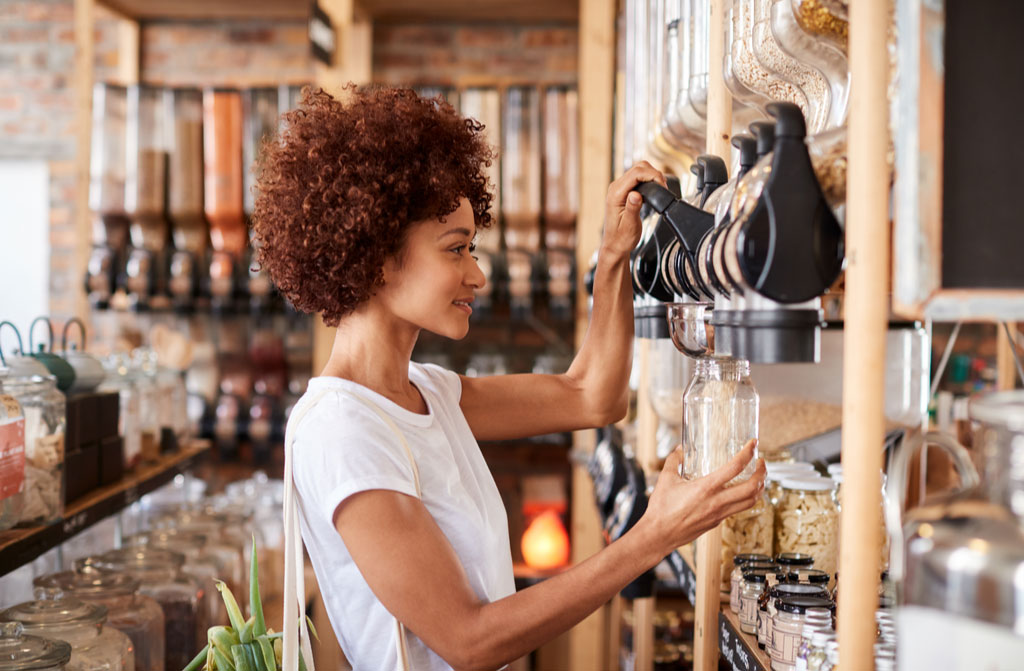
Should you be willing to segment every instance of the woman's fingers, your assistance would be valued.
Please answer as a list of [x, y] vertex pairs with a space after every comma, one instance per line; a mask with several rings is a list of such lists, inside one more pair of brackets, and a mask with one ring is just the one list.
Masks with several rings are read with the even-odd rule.
[[667, 457], [659, 475], [659, 479], [665, 477], [669, 477], [678, 480], [681, 476], [681, 468], [683, 457], [682, 446], [677, 446]]
[[610, 185], [608, 192], [608, 205], [616, 207], [622, 207], [627, 204], [627, 197], [638, 184], [647, 181], [655, 181], [666, 186], [666, 180], [663, 174], [644, 160], [635, 165]]
[[751, 439], [744, 446], [729, 462], [707, 475], [708, 485], [714, 489], [720, 488], [734, 479], [739, 476], [753, 457], [755, 447], [757, 442], [756, 439]]
[[729, 503], [746, 500], [754, 500], [761, 494], [764, 484], [764, 463], [760, 459], [758, 465], [753, 474], [749, 478], [742, 482], [731, 486], [724, 487], [720, 490], [720, 494], [724, 502]]

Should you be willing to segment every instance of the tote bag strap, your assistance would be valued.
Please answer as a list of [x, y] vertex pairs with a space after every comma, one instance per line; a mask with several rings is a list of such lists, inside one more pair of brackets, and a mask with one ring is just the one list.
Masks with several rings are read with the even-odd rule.
[[[309, 671], [315, 671], [305, 616], [303, 558], [303, 546], [298, 521], [298, 501], [295, 496], [292, 472], [292, 452], [295, 430], [305, 415], [329, 390], [321, 390], [306, 402], [302, 402], [293, 409], [292, 418], [288, 423], [285, 440], [284, 505], [285, 539], [285, 610], [282, 661], [284, 671], [298, 671], [298, 650], [300, 646]], [[422, 498], [418, 468], [405, 436], [390, 417], [371, 401], [349, 391], [341, 391], [373, 411], [394, 433], [403, 447], [412, 469], [417, 498]], [[395, 617], [397, 666], [398, 671], [411, 671], [411, 667], [405, 626]]]

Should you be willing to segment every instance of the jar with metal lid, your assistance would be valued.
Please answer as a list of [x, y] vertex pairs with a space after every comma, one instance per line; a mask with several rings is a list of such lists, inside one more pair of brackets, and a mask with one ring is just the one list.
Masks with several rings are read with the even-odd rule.
[[839, 512], [832, 495], [835, 484], [830, 478], [818, 477], [788, 478], [782, 481], [783, 494], [776, 509], [775, 530], [775, 549], [781, 553], [798, 553], [813, 556], [813, 566], [830, 574], [835, 573], [837, 566], [837, 553]]
[[779, 565], [790, 569], [803, 568], [813, 568], [814, 564], [814, 557], [808, 554], [797, 552], [781, 552], [775, 555], [774, 560]]
[[[758, 424], [758, 395], [750, 376], [750, 364], [746, 360], [707, 357], [697, 361], [695, 374], [684, 396], [684, 478], [693, 479], [707, 475], [725, 464], [742, 449], [749, 440], [757, 438]], [[756, 455], [736, 479], [748, 479], [756, 468]]]
[[753, 634], [757, 632], [758, 604], [758, 599], [765, 590], [767, 581], [765, 571], [752, 571], [745, 574], [740, 588], [740, 608], [739, 615], [740, 627], [743, 632]]
[[766, 462], [766, 492], [773, 507], [777, 506], [782, 493], [781, 481], [787, 477], [813, 476], [817, 474], [813, 464], [806, 462]]
[[763, 636], [765, 647], [770, 646], [772, 639], [772, 633], [773, 619], [777, 613], [777, 604], [782, 598], [798, 596], [829, 598], [829, 593], [826, 586], [783, 582], [770, 587], [763, 599], [766, 610], [767, 618], [764, 623], [765, 630]]
[[773, 548], [773, 536], [774, 510], [770, 504], [766, 495], [762, 493], [761, 497], [751, 508], [726, 518], [722, 525], [722, 547], [721, 551], [722, 563], [721, 574], [723, 591], [728, 591], [731, 586], [731, 575], [730, 568], [733, 564], [736, 553], [758, 553], [762, 555], [770, 555]]
[[207, 536], [197, 533], [168, 529], [150, 531], [127, 538], [124, 543], [125, 547], [146, 547], [163, 549], [178, 552], [184, 555], [185, 559], [182, 570], [199, 581], [203, 589], [203, 594], [200, 611], [200, 632], [213, 625], [226, 623], [228, 619], [225, 607], [216, 587], [216, 582], [232, 568], [216, 555], [206, 551]]
[[120, 631], [130, 639], [134, 649], [135, 671], [164, 671], [164, 627], [165, 623], [162, 609], [153, 598], [139, 593], [139, 581], [128, 574], [105, 572], [90, 569], [82, 572], [69, 571], [41, 576], [34, 580], [38, 598], [41, 590], [60, 589], [66, 595], [88, 603], [98, 604], [107, 607], [107, 627]]
[[61, 671], [66, 668], [71, 656], [71, 646], [66, 642], [49, 640], [41, 637], [23, 634], [24, 627], [18, 622], [2, 622], [0, 626], [0, 671]]
[[755, 562], [770, 563], [770, 557], [764, 554], [743, 553], [733, 556], [733, 568], [730, 574], [730, 608], [734, 613], [738, 613], [740, 605], [739, 600], [740, 596], [739, 591], [740, 585], [742, 581], [742, 571], [745, 566]]
[[103, 628], [107, 617], [107, 610], [105, 606], [83, 602], [72, 598], [63, 598], [59, 589], [46, 590], [45, 598], [16, 605], [0, 612], [0, 622], [19, 622], [27, 633], [54, 641], [66, 641], [71, 647], [71, 656], [67, 669], [75, 671], [133, 671], [135, 667], [133, 647], [129, 637], [114, 628]]
[[0, 451], [9, 456], [0, 463], [0, 531], [11, 528], [21, 519], [24, 503], [24, 489], [25, 419], [19, 402], [14, 397], [4, 393], [3, 384], [9, 372], [6, 367], [0, 367]]
[[827, 589], [832, 577], [826, 572], [818, 569], [801, 567], [790, 569], [785, 578], [788, 582], [795, 583], [809, 584], [821, 586]]
[[3, 381], [3, 393], [17, 401], [23, 415], [24, 425], [24, 479], [22, 509], [17, 523], [28, 525], [45, 524], [60, 518], [63, 513], [64, 444], [66, 425], [66, 397], [58, 388], [54, 375], [33, 373], [21, 367], [13, 367]]
[[770, 643], [767, 648], [771, 659], [773, 671], [792, 671], [796, 662], [796, 654], [800, 644], [804, 625], [809, 622], [820, 626], [831, 625], [831, 616], [832, 602], [826, 598], [806, 596], [793, 596], [780, 599], [776, 606], [776, 613], [772, 618]]
[[161, 607], [164, 614], [165, 665], [167, 671], [185, 668], [194, 656], [205, 633], [201, 630], [200, 607], [203, 592], [196, 580], [181, 571], [185, 556], [178, 553], [155, 548], [127, 548], [111, 551], [102, 555], [75, 560], [75, 569], [80, 572], [89, 567], [102, 571], [127, 573], [140, 581], [140, 592], [154, 598]]

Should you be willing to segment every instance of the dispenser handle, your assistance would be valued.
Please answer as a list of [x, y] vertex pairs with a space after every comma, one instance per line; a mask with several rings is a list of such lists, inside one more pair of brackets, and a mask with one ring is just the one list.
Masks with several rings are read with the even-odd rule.
[[734, 135], [731, 139], [731, 145], [739, 150], [740, 156], [739, 163], [740, 167], [739, 171], [740, 175], [744, 174], [756, 163], [757, 157], [757, 141], [753, 136], [743, 133]]
[[897, 582], [902, 581], [904, 569], [903, 531], [904, 501], [907, 483], [907, 473], [912, 456], [924, 445], [937, 445], [952, 459], [961, 481], [960, 492], [979, 486], [980, 478], [967, 449], [950, 436], [937, 432], [929, 432], [923, 435], [917, 434], [900, 444], [894, 452], [889, 469], [886, 485], [886, 498], [884, 502], [886, 527], [890, 538], [890, 560], [889, 575]]
[[69, 328], [72, 324], [76, 324], [79, 328], [81, 336], [81, 351], [85, 352], [86, 346], [86, 331], [85, 326], [81, 319], [77, 317], [73, 317], [65, 323], [62, 333], [62, 351], [66, 353], [68, 344], [68, 336]]
[[657, 182], [653, 181], [646, 181], [638, 184], [633, 190], [637, 191], [644, 199], [658, 214], [663, 214], [677, 200], [675, 196], [669, 189]]
[[697, 164], [703, 167], [704, 185], [714, 184], [719, 185], [728, 182], [728, 169], [723, 159], [715, 155], [707, 154], [703, 154], [697, 157]]
[[693, 162], [690, 167], [690, 172], [697, 177], [696, 191], [702, 190], [704, 185], [704, 167], [701, 163]]
[[774, 101], [767, 104], [766, 109], [769, 115], [776, 119], [774, 133], [776, 138], [787, 137], [803, 139], [806, 135], [806, 125], [802, 111], [796, 104], [785, 101]]
[[47, 325], [49, 340], [48, 339], [49, 348], [48, 352], [52, 353], [53, 349], [54, 337], [53, 327], [48, 317], [44, 316], [39, 316], [32, 321], [30, 325], [29, 336], [29, 343], [30, 353], [34, 353], [35, 348], [33, 340], [33, 333], [35, 326], [39, 321], [43, 321]]

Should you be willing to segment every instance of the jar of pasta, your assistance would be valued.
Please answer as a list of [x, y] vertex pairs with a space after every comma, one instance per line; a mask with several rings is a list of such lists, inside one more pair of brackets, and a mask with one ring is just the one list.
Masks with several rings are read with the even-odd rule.
[[723, 591], [729, 591], [731, 587], [731, 569], [734, 564], [734, 557], [740, 554], [750, 554], [771, 555], [773, 547], [774, 510], [770, 504], [767, 495], [763, 494], [753, 507], [727, 518], [722, 525], [722, 546], [721, 551], [722, 565], [721, 574]]
[[775, 549], [780, 553], [798, 553], [813, 557], [813, 566], [831, 575], [836, 572], [839, 511], [833, 498], [834, 480], [822, 477], [789, 478], [782, 481], [783, 493], [775, 512]]
[[742, 570], [747, 564], [756, 563], [766, 563], [771, 564], [771, 558], [766, 554], [743, 553], [737, 554], [733, 557], [733, 568], [730, 574], [730, 609], [735, 613], [739, 613], [739, 591], [742, 580]]
[[777, 505], [782, 493], [781, 483], [783, 479], [795, 477], [812, 476], [816, 475], [816, 471], [813, 465], [807, 462], [766, 462], [766, 492], [770, 502], [773, 507]]

